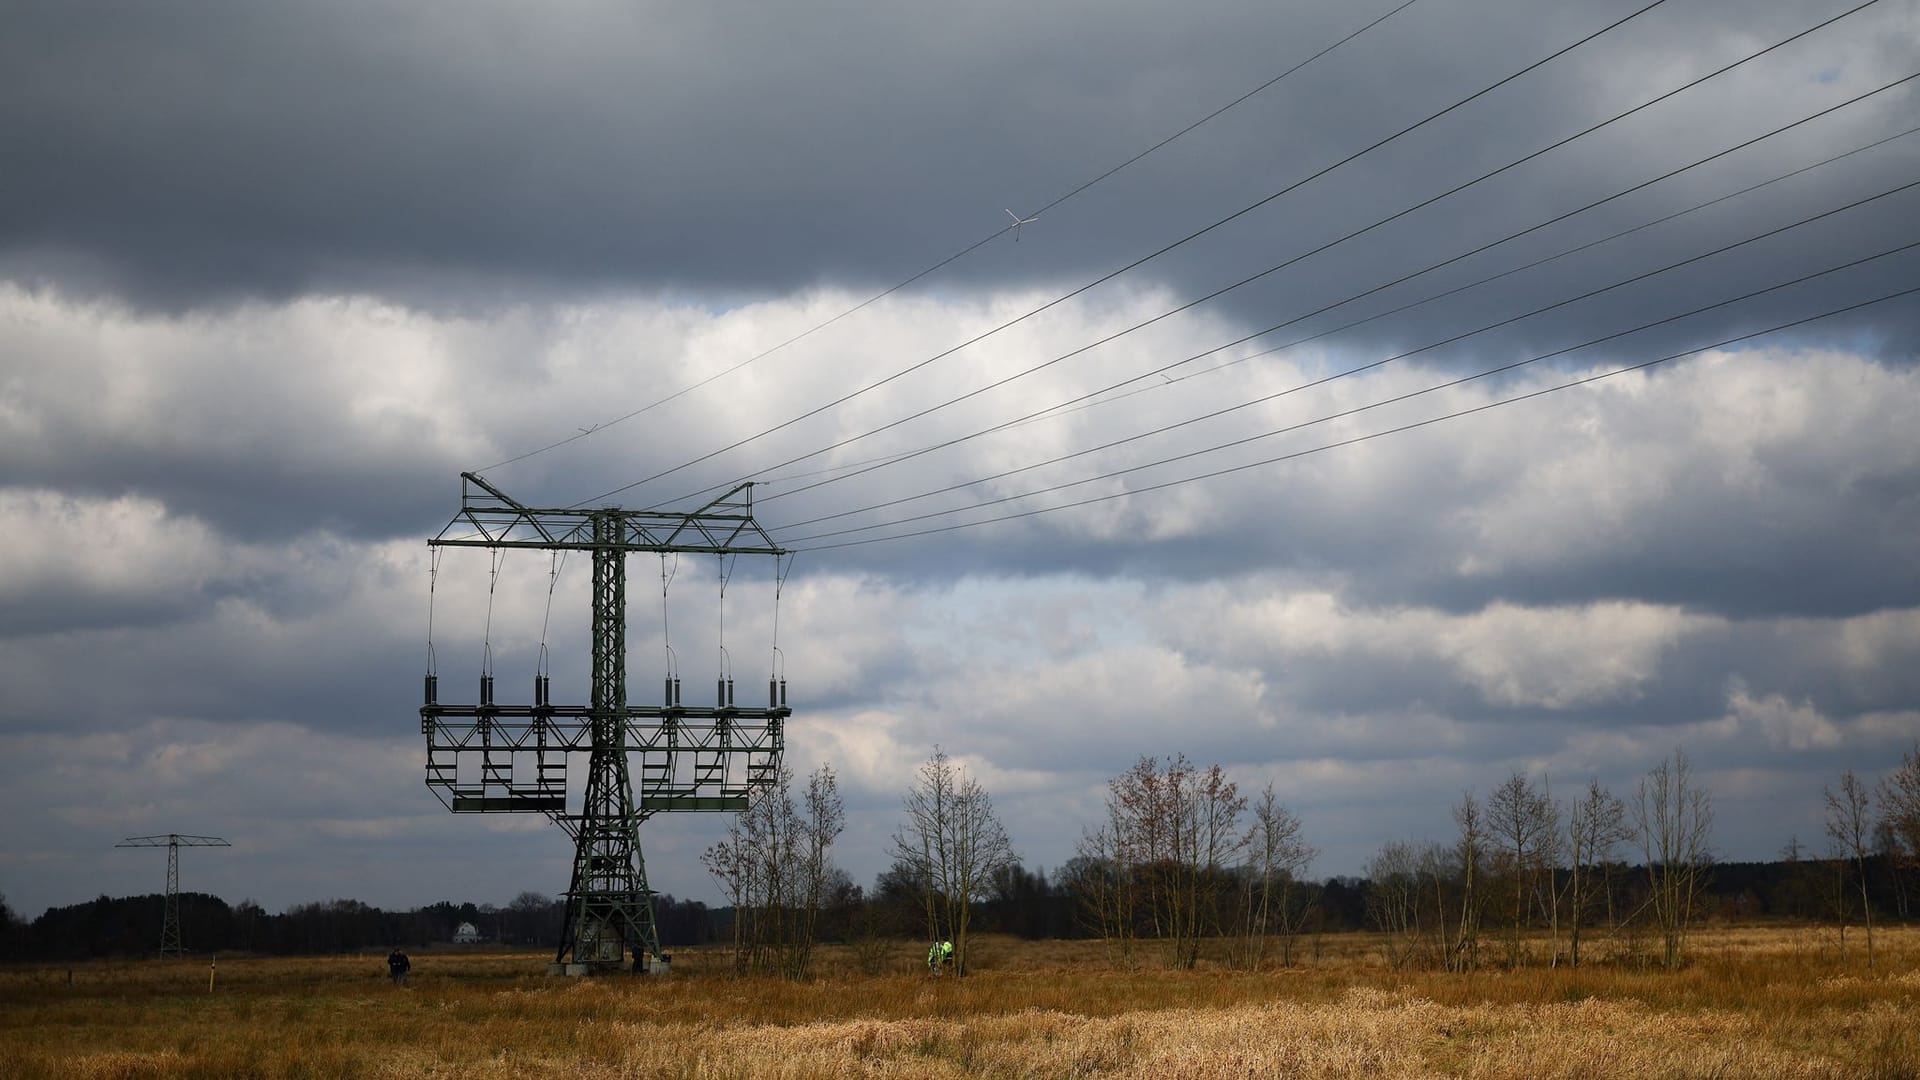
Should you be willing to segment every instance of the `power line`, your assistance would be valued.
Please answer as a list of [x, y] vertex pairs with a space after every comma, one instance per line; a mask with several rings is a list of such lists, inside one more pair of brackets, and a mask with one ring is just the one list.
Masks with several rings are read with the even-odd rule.
[[[809, 328], [705, 378], [639, 408], [566, 437], [473, 471], [482, 472], [510, 465], [585, 438], [671, 402], [823, 330], [959, 260], [1019, 226], [1015, 224], [1001, 227], [887, 288]], [[1398, 5], [1221, 106], [1050, 201], [1018, 224], [1026, 223], [1077, 196], [1268, 89], [1413, 5], [1419, 0], [1403, 0]]]
[[[1230, 284], [1063, 354], [891, 422], [786, 460], [761, 471], [781, 468], [848, 445], [932, 414], [1109, 343], [1294, 265], [1427, 207], [1629, 117], [1770, 53], [1876, 4], [1880, 0], [1864, 0], [1863, 3], [1719, 68], [1659, 94], [1635, 106], [1551, 143], [1470, 180], [1406, 207], [1390, 215]], [[1004, 326], [972, 340], [977, 341], [996, 332]], [[757, 435], [734, 446], [743, 445], [761, 436]]]
[[[1107, 404], [1315, 340], [1440, 300], [1704, 209], [1920, 131], [1914, 127], [1739, 190], [1583, 244], [1418, 300], [1173, 379], [1167, 372], [1373, 295], [1558, 223], [1822, 117], [1920, 77], [1919, 71], [1643, 182], [1452, 257], [1188, 357], [991, 426], [915, 449], [805, 474], [760, 482], [775, 483], [837, 471], [840, 475], [762, 497], [763, 501], [772, 501], [869, 473], [913, 458], [1045, 418], [1056, 418], [1098, 404]], [[1158, 374], [1167, 380], [1099, 401], [1090, 400]]]
[[1135, 489], [1080, 500], [1070, 503], [895, 535], [794, 549], [796, 553], [866, 545], [953, 531], [1101, 503], [1258, 468], [1409, 431], [1539, 397], [1561, 390], [1588, 385], [1617, 375], [1648, 369], [1663, 363], [1775, 333], [1920, 292], [1919, 285], [1871, 299], [1687, 351], [1672, 354], [1446, 414], [1278, 456]]
[[[1249, 360], [1279, 352], [1424, 305], [1592, 248], [1729, 200], [1822, 166], [1920, 132], [1920, 127], [1912, 127], [1844, 153], [1650, 221], [1448, 290], [1279, 345], [1153, 385], [1080, 406], [1084, 408], [1116, 402], [1139, 393], [1213, 373]], [[1158, 370], [1165, 371], [1241, 343], [1237, 341]], [[1079, 409], [1063, 410], [1062, 415]]]
[[[1436, 349], [1675, 270], [1919, 186], [1920, 179], [1880, 193], [1656, 269], [1639, 273], [1611, 284], [1409, 350], [1191, 418], [1028, 465], [961, 482], [911, 496], [785, 524], [776, 528], [793, 528], [864, 513], [1043, 468], [1200, 423], [1385, 366], [1390, 363]], [[1735, 301], [1727, 301], [1662, 321], [1672, 321]], [[1654, 323], [1621, 333], [1631, 333], [1660, 324]], [[1603, 338], [1573, 348], [1580, 348], [1609, 339]]]
[[1258, 94], [1409, 7], [1418, 0], [1405, 0], [1402, 3], [1237, 98], [1090, 180], [1078, 186], [1044, 205], [1025, 221], [1029, 221], [1082, 192]]
[[[786, 542], [794, 544], [885, 528], [988, 507], [1130, 474], [1232, 448], [1434, 393], [1757, 297], [1919, 247], [1920, 241], [1912, 242], [1735, 297], [1587, 341], [1363, 405], [1231, 441], [1129, 467], [1008, 496], [901, 519], [803, 537]], [[1079, 506], [1235, 472], [1262, 464], [1268, 464], [1377, 436], [1367, 436], [1184, 479], [1043, 509], [868, 540], [800, 548], [795, 551], [817, 550], [935, 533]], [[1632, 370], [1754, 338], [1920, 290], [1920, 286], [1865, 302], [1677, 353], [1619, 371]], [[1431, 420], [1388, 430], [1385, 434], [1418, 427], [1435, 421]], [[1452, 414], [1442, 419], [1484, 410], [1484, 406]], [[1587, 378], [1560, 387], [1581, 385]], [[1510, 400], [1522, 400], [1534, 393]]]
[[[1206, 226], [961, 343], [757, 433], [641, 479], [579, 501], [575, 506], [603, 500], [737, 449], [875, 390], [1082, 294], [1229, 223], [1389, 143], [1455, 111], [1661, 5], [1668, 0], [1653, 0], [1645, 5], [1468, 96]], [[1866, 0], [1865, 7], [1879, 0]]]

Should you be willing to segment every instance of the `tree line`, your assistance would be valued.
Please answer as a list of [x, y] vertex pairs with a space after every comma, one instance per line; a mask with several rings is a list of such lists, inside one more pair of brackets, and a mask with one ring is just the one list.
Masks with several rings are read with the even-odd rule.
[[[876, 972], [893, 960], [902, 938], [953, 942], [953, 970], [965, 973], [969, 940], [984, 931], [1034, 938], [1097, 938], [1117, 965], [1155, 960], [1190, 969], [1205, 958], [1245, 969], [1291, 964], [1326, 933], [1372, 929], [1395, 966], [1465, 970], [1489, 964], [1582, 964], [1598, 937], [1612, 957], [1674, 968], [1684, 963], [1688, 935], [1705, 917], [1818, 919], [1834, 926], [1845, 950], [1850, 930], [1871, 965], [1876, 922], [1911, 919], [1920, 890], [1920, 748], [1918, 742], [1877, 785], [1848, 770], [1824, 791], [1824, 844], [1813, 850], [1791, 837], [1776, 861], [1716, 864], [1712, 851], [1713, 801], [1681, 751], [1658, 763], [1623, 797], [1591, 779], [1569, 799], [1557, 798], [1547, 781], [1515, 772], [1488, 792], [1465, 791], [1451, 809], [1451, 837], [1384, 843], [1359, 877], [1314, 878], [1306, 828], [1270, 785], [1250, 797], [1217, 765], [1198, 767], [1183, 756], [1144, 759], [1109, 781], [1100, 821], [1085, 829], [1070, 861], [1052, 871], [1023, 865], [984, 785], [938, 747], [904, 792], [887, 868], [868, 889], [854, 883], [831, 857], [846, 820], [835, 773], [825, 765], [803, 781], [785, 770], [701, 857], [726, 904], [654, 897], [661, 940], [671, 946], [726, 945], [737, 973], [806, 976], [821, 942], [850, 945], [856, 964]], [[197, 892], [180, 895], [183, 936], [191, 950], [283, 954], [343, 953], [446, 943], [467, 922], [488, 942], [518, 947], [556, 947], [565, 901], [526, 891], [504, 907], [448, 901], [398, 912], [340, 899], [296, 905], [279, 914]], [[23, 922], [0, 900], [0, 958], [54, 960], [151, 954], [157, 948], [164, 898], [157, 894], [72, 904]]]
[[968, 937], [981, 928], [1101, 939], [1115, 963], [1135, 964], [1152, 948], [1173, 966], [1193, 968], [1204, 953], [1239, 968], [1293, 963], [1303, 936], [1364, 927], [1380, 933], [1390, 963], [1467, 971], [1488, 964], [1582, 964], [1582, 943], [1604, 938], [1611, 957], [1670, 968], [1684, 965], [1689, 934], [1707, 916], [1823, 918], [1836, 924], [1843, 950], [1849, 925], [1861, 927], [1867, 963], [1873, 964], [1875, 911], [1908, 918], [1920, 868], [1920, 742], [1875, 787], [1848, 770], [1825, 793], [1825, 852], [1810, 859], [1794, 838], [1776, 862], [1742, 867], [1715, 887], [1712, 798], [1682, 750], [1656, 763], [1624, 798], [1592, 779], [1569, 800], [1555, 798], [1548, 781], [1516, 772], [1485, 795], [1468, 790], [1451, 809], [1451, 839], [1388, 842], [1369, 860], [1364, 877], [1313, 882], [1308, 873], [1317, 851], [1271, 784], [1250, 799], [1219, 765], [1196, 766], [1183, 755], [1143, 759], [1108, 783], [1102, 820], [1084, 831], [1073, 858], [1048, 879], [1025, 872], [983, 786], [938, 747], [910, 784], [890, 850], [893, 862], [865, 897], [828, 858], [842, 818], [832, 770], [825, 766], [809, 779], [803, 811], [795, 811], [787, 775], [763, 806], [784, 825], [745, 814], [707, 860], [732, 902], [737, 971], [804, 976], [817, 934], [831, 925], [867, 965], [883, 941], [904, 932], [952, 945], [955, 972], [966, 973]]
[[[178, 898], [183, 943], [194, 953], [249, 953], [265, 955], [323, 955], [387, 950], [396, 946], [416, 949], [451, 943], [462, 924], [472, 924], [483, 943], [521, 947], [557, 947], [565, 901], [526, 891], [505, 906], [446, 901], [406, 910], [384, 910], [354, 899], [333, 899], [293, 905], [280, 913], [269, 913], [251, 899], [231, 905], [211, 893], [181, 892]], [[165, 903], [163, 893], [117, 898], [103, 896], [80, 904], [51, 908], [33, 921], [21, 921], [0, 901], [0, 959], [58, 961], [103, 957], [138, 957], [157, 953]], [[656, 919], [665, 935], [690, 944], [715, 941], [719, 916], [704, 903], [662, 895], [655, 898]]]

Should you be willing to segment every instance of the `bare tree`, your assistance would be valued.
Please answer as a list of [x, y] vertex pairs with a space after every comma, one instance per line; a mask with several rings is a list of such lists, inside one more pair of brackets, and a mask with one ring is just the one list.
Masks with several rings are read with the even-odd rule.
[[[1842, 775], [1838, 790], [1827, 788], [1823, 790], [1826, 809], [1825, 831], [1833, 845], [1836, 857], [1842, 864], [1851, 859], [1857, 881], [1862, 918], [1866, 932], [1868, 967], [1874, 966], [1874, 939], [1872, 915], [1867, 886], [1866, 862], [1871, 846], [1872, 821], [1870, 799], [1865, 786], [1849, 767]], [[1845, 914], [1841, 908], [1842, 939], [1844, 943]]]
[[1479, 933], [1484, 902], [1479, 883], [1485, 859], [1486, 832], [1482, 811], [1472, 792], [1467, 791], [1452, 812], [1458, 831], [1456, 850], [1462, 879], [1458, 926], [1452, 945], [1448, 950], [1446, 966], [1451, 970], [1472, 970], [1479, 965]]
[[953, 941], [955, 972], [967, 971], [967, 945], [973, 902], [986, 896], [995, 877], [1018, 860], [1005, 831], [993, 810], [990, 794], [937, 746], [934, 756], [922, 765], [904, 800], [907, 820], [893, 838], [892, 857], [910, 869], [920, 895], [930, 938]]
[[1282, 938], [1283, 964], [1291, 966], [1293, 941], [1306, 907], [1295, 902], [1303, 891], [1299, 879], [1318, 852], [1303, 840], [1301, 820], [1279, 801], [1270, 782], [1253, 805], [1254, 821], [1244, 842], [1250, 856], [1242, 898], [1243, 911], [1242, 932], [1246, 943], [1244, 963], [1255, 971], [1264, 963], [1269, 935], [1277, 931]]
[[801, 807], [792, 800], [792, 772], [782, 767], [774, 785], [754, 793], [746, 810], [730, 822], [725, 837], [704, 852], [701, 860], [723, 890], [732, 909], [736, 973], [780, 973], [797, 979], [805, 975], [810, 964], [820, 910], [828, 887], [838, 873], [829, 860], [829, 849], [844, 827], [844, 812], [831, 766], [823, 766], [811, 774]]
[[1203, 770], [1194, 769], [1181, 755], [1168, 767], [1168, 809], [1171, 815], [1172, 859], [1167, 867], [1170, 879], [1163, 895], [1167, 902], [1167, 922], [1174, 929], [1175, 964], [1190, 969], [1197, 965], [1201, 938], [1221, 930], [1221, 896], [1247, 839], [1238, 824], [1247, 802], [1217, 763]]
[[732, 912], [732, 930], [735, 974], [742, 975], [758, 969], [763, 957], [763, 928], [758, 914], [767, 897], [761, 850], [768, 842], [766, 819], [774, 814], [772, 807], [777, 792], [783, 792], [792, 777], [783, 769], [774, 786], [758, 790], [751, 798], [747, 809], [730, 821], [724, 837], [704, 851], [701, 860], [720, 887]]
[[1085, 832], [1076, 847], [1076, 855], [1065, 870], [1068, 888], [1077, 900], [1082, 924], [1100, 936], [1112, 961], [1124, 963], [1132, 959], [1133, 945], [1134, 877], [1120, 855], [1117, 826], [1112, 821], [1098, 829]]
[[1898, 836], [1891, 822], [1884, 815], [1875, 823], [1874, 836], [1874, 852], [1888, 869], [1888, 878], [1892, 886], [1896, 917], [1903, 921], [1911, 917], [1911, 908], [1908, 876], [1902, 864], [1902, 853]]
[[1559, 928], [1570, 882], [1561, 871], [1561, 856], [1568, 852], [1561, 829], [1561, 805], [1553, 796], [1553, 787], [1545, 775], [1540, 780], [1540, 796], [1546, 805], [1546, 824], [1549, 833], [1540, 849], [1540, 866], [1534, 880], [1534, 899], [1540, 903], [1540, 912], [1548, 921], [1548, 941], [1551, 946], [1548, 962], [1549, 967], [1558, 967], [1561, 954], [1559, 947]]
[[1920, 872], [1920, 741], [1916, 741], [1912, 749], [1903, 754], [1901, 764], [1879, 784], [1879, 798], [1881, 810], [1880, 825], [1888, 834], [1884, 845], [1894, 856], [1895, 874]]
[[819, 915], [833, 886], [846, 880], [846, 875], [831, 863], [829, 851], [845, 827], [844, 802], [838, 791], [837, 778], [829, 765], [823, 765], [810, 775], [802, 801], [796, 871], [797, 875], [795, 903], [798, 920], [790, 947], [789, 974], [796, 978], [803, 976], [810, 964], [812, 947], [816, 940]]
[[1431, 842], [1420, 848], [1417, 866], [1420, 885], [1420, 903], [1416, 909], [1424, 958], [1429, 964], [1451, 967], [1453, 958], [1459, 955], [1449, 935], [1449, 928], [1454, 925], [1450, 907], [1461, 898], [1462, 867], [1457, 847]]
[[1455, 916], [1452, 906], [1458, 902], [1461, 871], [1457, 848], [1445, 844], [1393, 842], [1382, 847], [1367, 865], [1366, 909], [1369, 922], [1382, 933], [1385, 957], [1394, 968], [1452, 965], [1457, 954], [1449, 940], [1449, 928]]
[[1420, 925], [1418, 915], [1420, 887], [1420, 852], [1413, 844], [1396, 841], [1384, 845], [1367, 864], [1365, 872], [1369, 885], [1366, 901], [1368, 919], [1383, 936], [1387, 960], [1395, 969], [1410, 966], [1417, 954]]
[[1556, 845], [1557, 829], [1550, 800], [1516, 769], [1487, 799], [1486, 814], [1493, 836], [1498, 840], [1501, 868], [1512, 877], [1508, 963], [1517, 967], [1522, 961], [1522, 932], [1529, 908], [1527, 900], [1545, 866], [1548, 853]]
[[1602, 786], [1596, 778], [1591, 778], [1585, 797], [1571, 806], [1568, 819], [1567, 844], [1570, 864], [1568, 874], [1568, 915], [1570, 927], [1570, 961], [1576, 968], [1580, 962], [1580, 932], [1583, 921], [1593, 907], [1597, 891], [1610, 891], [1609, 873], [1619, 846], [1631, 838], [1633, 833], [1626, 823], [1626, 805]]
[[1123, 956], [1136, 928], [1167, 943], [1176, 966], [1195, 967], [1201, 939], [1223, 929], [1223, 897], [1233, 880], [1233, 869], [1250, 836], [1238, 827], [1247, 802], [1218, 765], [1199, 770], [1181, 754], [1160, 762], [1148, 756], [1109, 783], [1106, 826], [1082, 838], [1076, 883], [1083, 906], [1098, 911], [1096, 922]]
[[1678, 749], [1670, 759], [1663, 759], [1640, 781], [1631, 810], [1649, 875], [1650, 905], [1662, 939], [1664, 966], [1677, 969], [1682, 960], [1684, 942], [1697, 913], [1710, 865], [1711, 801], [1709, 793], [1694, 784], [1689, 759]]

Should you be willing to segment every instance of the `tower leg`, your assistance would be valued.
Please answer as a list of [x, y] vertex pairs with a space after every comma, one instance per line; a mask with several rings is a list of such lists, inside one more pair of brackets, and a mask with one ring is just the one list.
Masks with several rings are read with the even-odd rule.
[[184, 956], [179, 913], [179, 893], [178, 840], [170, 837], [168, 848], [167, 880], [160, 950], [161, 959]]
[[657, 954], [660, 948], [638, 835], [625, 752], [596, 750], [592, 755], [583, 816], [580, 826], [559, 960], [585, 966], [587, 971], [605, 971], [620, 968], [629, 954]]
[[618, 970], [628, 953], [658, 954], [659, 944], [638, 836], [639, 816], [634, 805], [625, 741], [624, 552], [610, 549], [620, 538], [621, 522], [616, 515], [594, 516], [593, 597], [592, 747], [589, 762], [589, 775], [576, 838], [576, 852], [557, 962], [585, 971]]

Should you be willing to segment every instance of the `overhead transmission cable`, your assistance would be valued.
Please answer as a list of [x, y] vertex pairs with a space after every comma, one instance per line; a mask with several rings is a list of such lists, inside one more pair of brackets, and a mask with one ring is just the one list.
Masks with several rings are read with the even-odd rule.
[[[1920, 127], [1913, 127], [1730, 193], [1468, 283], [1177, 378], [1169, 377], [1168, 372], [1365, 298], [1538, 231], [1745, 148], [1920, 77], [1915, 73], [1633, 186], [1485, 244], [1217, 346], [991, 426], [920, 447], [822, 470], [759, 481], [763, 483], [781, 483], [831, 472], [841, 474], [760, 497], [765, 503], [850, 479], [930, 453], [1039, 420], [1064, 416], [1079, 409], [1116, 401], [1315, 340], [1440, 300], [1704, 209], [1920, 131]], [[1091, 400], [1157, 375], [1166, 379], [1108, 399]]]
[[[961, 394], [909, 415], [759, 470], [755, 474], [782, 468], [854, 443], [932, 414], [1114, 341], [1278, 272], [1416, 212], [1627, 118], [1768, 54], [1876, 4], [1880, 0], [1866, 0], [1856, 6], [1714, 70], [1657, 95], [1635, 106], [1551, 143], [1470, 180], [1406, 207], [1392, 214], [1230, 284], [1070, 351]], [[979, 336], [949, 352], [981, 340], [1012, 324], [1011, 322]], [[732, 445], [738, 447], [779, 429], [783, 424]], [[734, 447], [729, 447], [686, 464], [693, 464]], [[906, 372], [900, 372], [868, 387], [878, 386]], [[701, 489], [696, 495], [727, 485], [723, 484]], [[649, 478], [654, 479], [685, 467], [684, 465]], [[919, 367], [941, 357], [937, 356], [914, 366]], [[861, 390], [840, 400], [845, 401], [865, 390]], [[804, 416], [785, 422], [791, 425]], [[832, 407], [831, 403], [814, 412]], [[679, 500], [663, 500], [662, 504]], [[1028, 316], [1020, 316], [1014, 323]]]
[[[867, 466], [886, 466], [992, 434], [1057, 419], [1152, 392], [1321, 339], [1425, 305], [1617, 240], [1877, 147], [1920, 132], [1920, 127], [1914, 127], [1747, 187], [1628, 228], [1425, 297], [1177, 377], [1165, 373], [1293, 323], [1350, 302], [1367, 294], [1358, 294], [1273, 327], [1035, 411], [1009, 421], [917, 449], [899, 451], [885, 456], [757, 481], [765, 486], [847, 471], [849, 475], [760, 497], [763, 502], [796, 494], [868, 472]], [[868, 506], [869, 510], [916, 500], [981, 481], [976, 480]], [[1099, 397], [1159, 374], [1164, 378], [1109, 397]]]
[[[1356, 320], [1218, 364], [1095, 402], [1075, 403], [1074, 408], [1061, 410], [1051, 415], [1064, 415], [1086, 408], [1113, 403], [1141, 393], [1220, 371], [1246, 361], [1278, 352], [1424, 305], [1592, 248], [1738, 197], [1845, 158], [1920, 132], [1917, 126], [1748, 187], [1609, 235], [1451, 289]], [[1161, 370], [1168, 370], [1231, 346], [1223, 346]]]
[[[755, 481], [761, 485], [778, 485], [844, 472], [829, 483], [870, 472], [869, 466], [883, 467], [991, 434], [1058, 418], [1159, 390], [1424, 305], [1605, 244], [1731, 200], [1919, 133], [1916, 125], [1737, 190], [1465, 284], [1319, 332], [1176, 377], [1165, 373], [1390, 288], [1600, 205], [1595, 202], [1490, 243], [1235, 340], [977, 431], [922, 447]], [[1602, 200], [1610, 201], [1699, 165], [1920, 76], [1915, 74], [1800, 120]], [[762, 501], [770, 501], [820, 487], [822, 482], [759, 496]], [[1112, 393], [1157, 375], [1164, 379], [1122, 393]]]
[[1418, 0], [1405, 0], [1400, 4], [1238, 97], [1122, 162], [1040, 207], [1024, 220], [1028, 222], [1081, 193], [1258, 94], [1409, 7]]
[[[1669, 1], [1653, 0], [1632, 12], [1461, 99], [1202, 228], [1100, 276], [969, 339], [765, 429], [667, 469], [575, 503], [576, 506], [599, 501], [662, 478], [744, 446], [841, 405], [984, 340], [1124, 274], [1240, 218], [1333, 171], [1467, 105]], [[1861, 7], [1869, 6], [1879, 0], [1867, 0]]]
[[[989, 505], [1033, 496], [1102, 479], [1106, 479], [1201, 454], [1210, 453], [1281, 434], [1394, 402], [1490, 374], [1557, 356], [1690, 317], [1746, 300], [1758, 295], [1779, 290], [1903, 251], [1920, 243], [1916, 242], [1846, 263], [1739, 296], [1611, 334], [1525, 360], [1518, 363], [1443, 384], [1439, 387], [1391, 399], [1387, 401], [1323, 417], [1177, 456], [1152, 462], [1147, 465], [1120, 470], [994, 500], [988, 503], [955, 508], [838, 531], [801, 537], [790, 542], [797, 543], [829, 536], [836, 536], [922, 520], [977, 508], [980, 505]], [[1748, 240], [1657, 270], [1641, 274], [1598, 290], [1467, 332], [1412, 350], [1327, 376], [1320, 379], [1196, 417], [1034, 464], [971, 480], [963, 484], [952, 485], [926, 494], [938, 494], [958, 488], [983, 483], [1073, 459], [1216, 418], [1250, 406], [1265, 403], [1301, 391], [1382, 366], [1388, 363], [1468, 338], [1554, 308], [1564, 306], [1667, 271], [1744, 245]], [[874, 510], [913, 499], [903, 499], [776, 527], [790, 528]], [[1874, 199], [1919, 186], [1920, 181], [1914, 181]], [[1785, 231], [1783, 227], [1751, 239], [1759, 239]], [[1824, 217], [1852, 207], [1848, 206], [1819, 216]], [[1852, 205], [1856, 206], [1873, 200], [1863, 200]], [[1802, 221], [1786, 228], [1792, 228], [1807, 222]]]
[[858, 303], [774, 345], [702, 379], [636, 409], [563, 438], [474, 471], [484, 472], [516, 463], [588, 437], [600, 431], [635, 418], [697, 390], [831, 326], [933, 274], [1013, 230], [1077, 196], [1268, 89], [1413, 5], [1419, 0], [1403, 0], [1394, 7], [1207, 114], [1047, 202], [1017, 224], [1005, 225]]
[[[959, 482], [937, 489], [876, 504], [777, 525], [776, 529], [795, 528], [873, 511], [1051, 466], [1221, 417], [1393, 363], [1604, 294], [1795, 229], [1920, 186], [1918, 179], [1881, 193], [1655, 269], [1520, 314], [1377, 360], [1190, 418], [1027, 465]], [[1729, 301], [1665, 320], [1687, 317], [1734, 301]], [[1652, 323], [1623, 333], [1630, 333], [1661, 324]], [[1576, 347], [1581, 348], [1609, 339], [1602, 338]]]
[[[1140, 487], [1055, 505], [897, 534], [795, 548], [796, 553], [874, 544], [960, 530], [1087, 506], [1229, 475], [1409, 431], [1610, 378], [1808, 324], [1920, 292], [1920, 286], [1915, 286], [1709, 344], [1437, 416], [1297, 451]], [[1324, 422], [1451, 387], [1516, 368], [1546, 357], [1538, 357], [1513, 363], [1310, 422]], [[1200, 451], [1073, 483], [1083, 483], [1166, 464], [1209, 451]], [[977, 509], [1074, 485], [1070, 484], [959, 508], [963, 510]], [[1855, 265], [1920, 246], [1918, 240], [1847, 265]], [[1808, 279], [1804, 278], [1772, 287], [1782, 288]], [[1843, 265], [1820, 273], [1828, 273], [1847, 268]], [[1760, 294], [1754, 292], [1729, 303]]]

